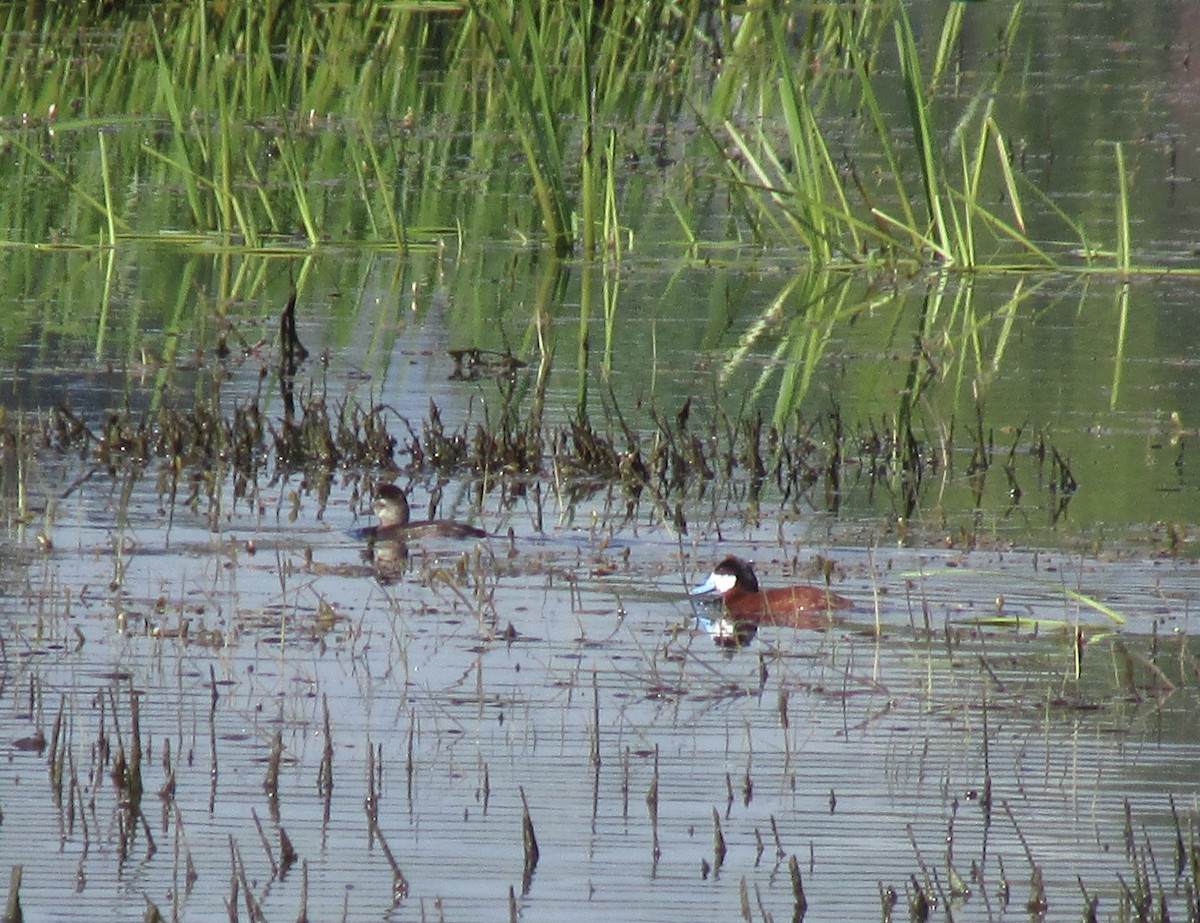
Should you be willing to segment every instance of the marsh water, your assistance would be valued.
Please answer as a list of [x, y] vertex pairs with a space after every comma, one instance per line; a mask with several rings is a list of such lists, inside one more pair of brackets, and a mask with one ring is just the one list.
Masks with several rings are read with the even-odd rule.
[[[475, 172], [467, 155], [419, 194], [421, 228], [405, 251], [367, 238], [361, 179], [313, 166], [326, 224], [320, 245], [282, 234], [254, 247], [192, 226], [187, 182], [153, 184], [129, 163], [169, 127], [160, 83], [152, 111], [89, 112], [128, 171], [116, 188], [128, 226], [109, 247], [100, 215], [80, 197], [102, 198], [95, 127], [23, 119], [15, 82], [4, 115], [7, 150], [43, 155], [9, 187], [3, 269], [4, 554], [0, 555], [0, 883], [16, 867], [24, 919], [728, 919], [1119, 919], [1196, 917], [1200, 664], [1190, 633], [1200, 597], [1194, 535], [1200, 507], [1200, 326], [1195, 323], [1196, 137], [1189, 36], [1199, 22], [1183, 3], [1139, 15], [1108, 4], [1070, 4], [1069, 43], [1053, 10], [1026, 10], [1012, 57], [1023, 64], [999, 115], [1033, 182], [1088, 227], [1097, 251], [1116, 246], [1113, 142], [1125, 144], [1136, 261], [1159, 271], [1109, 274], [1070, 254], [1056, 272], [952, 273], [882, 263], [873, 270], [813, 269], [791, 249], [754, 240], [709, 169], [689, 162], [697, 128], [685, 109], [622, 163], [619, 254], [561, 259], [536, 238], [525, 173]], [[700, 627], [686, 591], [729, 553], [752, 560], [764, 586], [829, 583], [855, 607], [810, 628], [766, 627], [744, 648], [718, 646]], [[491, 537], [370, 546], [352, 532], [370, 523], [374, 487], [395, 479], [419, 511], [484, 527]], [[959, 79], [994, 67], [996, 36], [1012, 10], [968, 4]], [[324, 152], [359, 130], [338, 115], [279, 113]], [[414, 149], [440, 144], [434, 107], [404, 128]], [[279, 319], [292, 292], [302, 359], [290, 363]], [[895, 470], [897, 406], [917, 444], [904, 471]], [[1048, 247], [1062, 230], [1051, 209], [1035, 207], [1030, 231]], [[913, 27], [932, 46], [943, 13], [914, 8]], [[520, 438], [547, 434], [535, 471]], [[95, 47], [126, 48], [102, 21]], [[675, 217], [690, 187], [692, 235]], [[248, 120], [247, 138], [277, 123]], [[948, 105], [969, 92], [943, 84]]]

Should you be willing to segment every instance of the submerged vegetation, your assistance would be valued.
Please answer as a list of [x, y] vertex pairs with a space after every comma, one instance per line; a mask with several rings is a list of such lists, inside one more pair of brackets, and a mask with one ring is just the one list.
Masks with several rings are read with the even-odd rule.
[[[817, 508], [835, 514], [855, 495], [885, 494], [902, 529], [925, 528], [964, 548], [993, 539], [978, 519], [954, 526], [937, 516], [921, 527], [909, 521], [925, 506], [940, 507], [944, 499], [932, 497], [960, 464], [951, 445], [928, 443], [915, 432], [912, 412], [884, 424], [848, 425], [836, 409], [810, 419], [798, 414], [780, 428], [752, 409], [733, 416], [694, 407], [690, 397], [671, 414], [648, 408], [648, 426], [634, 428], [615, 402], [605, 401], [599, 422], [583, 411], [561, 425], [546, 420], [538, 408], [545, 404], [547, 376], [502, 356], [491, 367], [502, 399], [497, 413], [447, 426], [435, 401], [420, 421], [400, 416], [387, 404], [364, 405], [351, 397], [330, 397], [326, 380], [340, 370], [326, 367], [313, 382], [298, 385], [294, 330], [273, 361], [267, 354], [213, 355], [203, 376], [211, 382], [197, 390], [191, 403], [164, 400], [134, 412], [128, 405], [93, 419], [64, 402], [42, 414], [6, 416], [0, 435], [19, 481], [11, 491], [22, 503], [8, 518], [25, 519], [26, 482], [43, 452], [83, 462], [74, 486], [100, 472], [129, 487], [143, 476], [155, 477], [162, 504], [172, 511], [178, 502], [203, 510], [215, 525], [240, 501], [254, 506], [258, 491], [295, 474], [323, 507], [336, 480], [362, 481], [367, 488], [379, 477], [470, 481], [481, 491], [499, 487], [510, 501], [533, 485], [548, 481], [566, 504], [600, 491], [618, 489], [631, 519], [642, 501], [650, 504], [650, 518], [687, 533], [688, 512], [703, 500], [719, 507], [736, 501], [757, 517], [766, 492], [788, 509]], [[1023, 479], [1037, 485], [1043, 495], [1031, 504], [1045, 509], [1051, 525], [1066, 511], [1077, 486], [1068, 463], [1043, 433], [1017, 433], [1006, 448], [996, 448], [980, 422], [964, 476], [976, 509], [983, 506], [991, 469], [1003, 472], [1011, 513], [1021, 505]], [[225, 398], [220, 383], [233, 365], [258, 366], [259, 394]], [[263, 385], [277, 378], [281, 386], [282, 416], [273, 417]], [[446, 359], [452, 377], [461, 374], [462, 355]], [[925, 385], [913, 384], [913, 401]], [[283, 318], [294, 316], [290, 301]]]

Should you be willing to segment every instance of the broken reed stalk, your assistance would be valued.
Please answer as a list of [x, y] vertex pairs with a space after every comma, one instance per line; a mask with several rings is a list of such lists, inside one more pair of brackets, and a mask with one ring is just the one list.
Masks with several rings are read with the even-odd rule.
[[142, 895], [146, 904], [146, 909], [143, 917], [144, 923], [168, 923], [155, 903], [147, 896]]
[[776, 848], [776, 860], [781, 861], [785, 858], [787, 854], [782, 845], [781, 837], [775, 816], [772, 814], [769, 819]]
[[264, 790], [267, 794], [272, 820], [278, 822], [279, 816], [279, 794], [278, 790], [279, 778], [279, 772], [283, 750], [282, 735], [280, 730], [276, 730], [271, 747], [266, 774], [263, 784]]
[[285, 829], [281, 826], [279, 829], [280, 847], [280, 868], [279, 879], [283, 879], [291, 867], [298, 860], [298, 855]]
[[997, 860], [999, 875], [999, 882], [996, 890], [1002, 907], [1007, 908], [1010, 899], [1011, 889], [1010, 883], [1004, 866], [1003, 855], [998, 855]]
[[216, 796], [219, 773], [217, 750], [217, 738], [215, 721], [210, 717], [209, 735], [210, 751], [210, 774], [209, 807], [210, 812], [215, 811]]
[[1001, 803], [1023, 850], [1027, 861], [1031, 869], [1031, 895], [1026, 906], [1027, 910], [1031, 913], [1043, 914], [1047, 908], [1047, 902], [1043, 876], [1041, 869], [1036, 863], [1032, 852], [1022, 830], [1019, 828], [1012, 810], [1007, 801]]
[[111, 749], [106, 728], [107, 699], [100, 697], [96, 748], [97, 772], [103, 772], [109, 761], [111, 754]]
[[597, 671], [593, 668], [593, 725], [591, 737], [590, 756], [592, 764], [598, 771], [601, 767], [600, 744], [600, 706]]
[[173, 799], [176, 789], [176, 775], [171, 761], [170, 740], [164, 738], [162, 759], [164, 774], [164, 782], [158, 792], [159, 798], [165, 802]]
[[375, 783], [374, 758], [375, 749], [368, 736], [367, 743], [367, 763], [366, 770], [368, 787], [364, 801], [364, 807], [368, 820], [369, 846], [373, 839], [377, 828], [378, 814], [378, 804]]
[[307, 358], [309, 354], [299, 339], [297, 332], [295, 318], [295, 311], [297, 299], [297, 289], [293, 287], [280, 319], [280, 327], [281, 349], [284, 360], [292, 373], [302, 360]]
[[184, 829], [183, 815], [177, 803], [172, 802], [177, 836], [176, 840], [177, 846], [181, 843], [184, 853], [185, 875], [185, 893], [190, 895], [193, 886], [198, 878], [198, 876]]
[[3, 923], [23, 923], [23, 913], [21, 908], [19, 894], [23, 873], [23, 865], [13, 865], [10, 874], [10, 882]]
[[237, 892], [239, 884], [241, 890], [249, 919], [254, 923], [266, 923], [266, 918], [253, 893], [245, 871], [244, 863], [232, 835], [229, 835], [229, 842], [234, 876], [229, 907], [232, 921], [236, 919]]
[[[82, 829], [82, 854], [87, 855], [90, 848], [90, 834], [84, 802], [83, 789], [79, 782], [78, 774], [71, 751], [67, 749], [67, 761], [70, 771], [70, 803], [68, 811], [68, 817], [73, 818], [77, 815]], [[93, 791], [93, 800], [90, 807], [94, 809], [94, 788]], [[0, 812], [0, 824], [3, 820], [3, 816]]]
[[[68, 835], [73, 835], [74, 829], [77, 805], [82, 817], [82, 807], [73, 760], [68, 761], [67, 758], [70, 754], [64, 749], [59, 758], [59, 762], [65, 764], [59, 771], [60, 778], [69, 768], [67, 791], [66, 817]], [[62, 814], [61, 807], [61, 797], [56, 794], [56, 802], [60, 809], [60, 819]], [[85, 842], [87, 838], [86, 821], [83, 819]]]
[[908, 823], [905, 829], [920, 870], [925, 882], [925, 889], [928, 890], [932, 888], [933, 884], [933, 879], [916, 840], [912, 824]]
[[983, 789], [980, 798], [980, 803], [984, 818], [986, 823], [990, 823], [992, 806], [992, 780], [990, 772], [990, 753], [989, 706], [990, 698], [985, 687], [982, 707], [983, 755], [984, 780]]
[[622, 755], [622, 779], [621, 784], [622, 806], [622, 818], [628, 821], [629, 813], [630, 771], [630, 749], [627, 745]]
[[1034, 866], [1031, 872], [1031, 893], [1026, 905], [1027, 912], [1034, 917], [1042, 917], [1048, 909], [1048, 903], [1042, 870], [1038, 866]]
[[712, 810], [714, 825], [714, 859], [713, 866], [714, 872], [719, 871], [725, 859], [727, 850], [725, 839], [721, 827], [720, 816], [715, 806]]
[[950, 898], [960, 897], [969, 894], [969, 887], [955, 867], [954, 860], [954, 826], [957, 815], [958, 801], [952, 803], [946, 838], [945, 868], [947, 873]]
[[140, 821], [142, 832], [146, 840], [146, 853], [147, 857], [153, 856], [158, 849], [148, 820], [140, 807], [129, 806], [127, 813], [129, 818], [129, 840], [132, 845], [133, 832], [136, 828], [135, 821]]
[[[232, 869], [230, 879], [230, 892], [229, 897], [225, 899], [228, 916], [230, 923], [237, 923], [238, 919], [237, 907], [238, 903], [239, 887], [236, 869]], [[230, 839], [232, 848], [232, 836]]]
[[651, 824], [652, 838], [652, 854], [655, 865], [661, 856], [661, 851], [658, 833], [659, 749], [657, 743], [655, 747], [654, 766], [651, 782], [646, 795], [646, 801]]
[[892, 918], [892, 913], [896, 905], [898, 898], [896, 890], [893, 886], [884, 886], [880, 881], [879, 886], [881, 910], [881, 919], [889, 922]]
[[272, 878], [278, 878], [279, 868], [269, 842], [255, 808], [251, 807], [251, 815], [260, 839], [261, 844], [268, 859], [271, 869]]
[[65, 695], [60, 702], [60, 708], [56, 716], [52, 729], [49, 751], [48, 762], [51, 772], [51, 781], [55, 796], [56, 804], [61, 806], [62, 800], [63, 766], [62, 760], [58, 758], [65, 704]]
[[374, 777], [373, 782], [375, 802], [374, 808], [376, 817], [378, 817], [378, 810], [381, 799], [384, 767], [383, 752], [383, 744], [378, 744], [375, 749], [375, 754], [373, 760], [373, 765]]
[[801, 873], [797, 857], [793, 853], [789, 858], [788, 866], [791, 879], [794, 901], [793, 921], [802, 920], [806, 913], [807, 907], [807, 900], [804, 892]]
[[410, 711], [410, 724], [407, 742], [406, 765], [406, 795], [410, 808], [412, 805], [415, 769], [414, 754], [416, 721], [417, 722], [415, 709]]
[[1180, 817], [1174, 800], [1173, 793], [1169, 793], [1168, 799], [1175, 830], [1175, 874], [1182, 877], [1187, 867], [1188, 850], [1183, 837]]
[[209, 809], [211, 813], [215, 808], [216, 794], [219, 772], [217, 749], [217, 739], [215, 719], [215, 714], [219, 697], [214, 666], [210, 664], [210, 689], [211, 693], [209, 717], [210, 767]]
[[409, 884], [377, 823], [377, 819], [368, 814], [368, 820], [372, 835], [378, 843], [393, 873], [393, 906], [398, 904], [409, 894]]
[[[1143, 825], [1142, 830], [1144, 845], [1141, 860], [1135, 867], [1139, 882], [1142, 886], [1142, 893], [1149, 899], [1154, 893], [1165, 895], [1165, 890], [1148, 832]], [[1152, 875], [1154, 883], [1150, 881]]]
[[930, 909], [930, 903], [929, 899], [915, 875], [910, 875], [910, 881], [913, 890], [908, 904], [911, 923], [926, 923], [929, 917]]
[[[760, 886], [756, 883], [754, 887], [755, 898], [760, 917], [764, 920], [769, 920], [773, 919], [770, 911], [764, 903]], [[794, 919], [793, 923], [797, 923]]]
[[70, 754], [69, 747], [63, 744], [57, 748], [57, 752], [51, 763], [52, 781], [56, 806], [62, 807], [62, 792], [65, 774]]
[[523, 885], [523, 894], [528, 893], [532, 878], [540, 857], [540, 853], [529, 810], [525, 791], [523, 785], [519, 789], [522, 805], [522, 837], [524, 860]]
[[1077, 875], [1077, 882], [1084, 900], [1084, 908], [1081, 918], [1085, 923], [1096, 923], [1099, 900], [1098, 896], [1088, 894], [1081, 877]]
[[330, 716], [327, 696], [323, 693], [323, 725], [324, 747], [321, 762], [318, 770], [317, 783], [317, 792], [324, 797], [326, 806], [326, 815], [328, 817], [333, 787], [333, 751]]
[[307, 906], [308, 894], [308, 863], [306, 859], [302, 864], [302, 873], [300, 893], [300, 909], [297, 916], [296, 923], [309, 923]]
[[376, 765], [382, 766], [382, 745], [377, 753], [375, 748], [368, 738], [367, 745], [368, 761], [367, 765], [368, 785], [367, 795], [364, 800], [364, 808], [367, 818], [369, 841], [378, 843], [393, 872], [393, 905], [399, 904], [409, 893], [409, 884], [385, 839], [378, 823], [379, 795], [380, 780], [376, 772]]
[[129, 798], [132, 804], [136, 805], [140, 800], [143, 790], [141, 769], [142, 755], [140, 732], [140, 708], [138, 695], [131, 688], [130, 693], [131, 723], [130, 740], [130, 757], [127, 769], [127, 789]]
[[[116, 750], [112, 757], [112, 765], [110, 771], [110, 776], [118, 789], [124, 788], [126, 775], [126, 760], [124, 743], [116, 706], [115, 698], [109, 688], [107, 701], [111, 708], [111, 715], [113, 730], [116, 740]], [[101, 716], [102, 728], [104, 717], [104, 711], [102, 707]], [[111, 750], [111, 744], [107, 744], [107, 749]]]

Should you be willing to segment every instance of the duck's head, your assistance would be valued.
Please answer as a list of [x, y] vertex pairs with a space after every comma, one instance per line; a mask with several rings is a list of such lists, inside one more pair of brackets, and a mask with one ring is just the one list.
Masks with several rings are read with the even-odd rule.
[[385, 484], [379, 487], [373, 506], [373, 511], [379, 519], [382, 527], [401, 526], [407, 525], [410, 519], [410, 508], [404, 491], [393, 484]]
[[723, 598], [735, 589], [745, 592], [754, 593], [759, 591], [757, 578], [750, 564], [746, 561], [735, 556], [729, 556], [717, 565], [704, 583], [698, 585], [689, 590], [689, 595], [699, 595], [712, 594]]

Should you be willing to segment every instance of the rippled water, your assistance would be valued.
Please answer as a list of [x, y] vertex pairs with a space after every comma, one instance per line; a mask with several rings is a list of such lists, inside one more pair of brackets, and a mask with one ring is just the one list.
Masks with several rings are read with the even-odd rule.
[[[937, 382], [920, 408], [922, 438], [957, 464], [933, 471], [918, 522], [903, 522], [885, 488], [848, 457], [837, 517], [809, 511], [806, 499], [690, 498], [684, 535], [645, 498], [628, 521], [616, 491], [569, 501], [554, 471], [523, 495], [446, 482], [437, 512], [479, 522], [496, 536], [482, 543], [439, 540], [373, 558], [346, 531], [370, 521], [359, 471], [342, 471], [324, 505], [300, 473], [261, 483], [253, 497], [170, 504], [155, 483], [166, 465], [111, 476], [89, 458], [42, 452], [22, 471], [3, 445], [6, 529], [0, 572], [0, 873], [19, 864], [25, 920], [132, 919], [154, 907], [168, 920], [283, 919], [345, 920], [794, 919], [802, 890], [809, 920], [870, 920], [913, 916], [923, 894], [935, 919], [994, 920], [1079, 918], [1094, 895], [1100, 919], [1133, 919], [1132, 894], [1185, 919], [1195, 898], [1198, 665], [1192, 626], [1200, 600], [1200, 568], [1186, 557], [1200, 486], [1194, 459], [1197, 345], [1190, 277], [969, 279], [976, 302], [922, 340], [931, 291], [952, 298], [938, 279], [853, 279], [863, 301], [809, 354], [809, 305], [786, 302], [796, 254], [730, 247], [718, 260], [690, 255], [655, 184], [683, 186], [689, 164], [649, 165], [628, 172], [652, 192], [624, 205], [638, 241], [604, 283], [621, 288], [613, 331], [598, 318], [598, 268], [554, 263], [513, 240], [472, 239], [456, 253], [315, 250], [304, 262], [300, 336], [312, 349], [303, 385], [385, 408], [397, 433], [437, 403], [451, 429], [480, 417], [496, 383], [450, 381], [445, 351], [468, 344], [536, 356], [543, 334], [554, 357], [547, 414], [566, 421], [586, 388], [597, 419], [617, 405], [673, 415], [690, 396], [736, 414], [756, 387], [765, 406], [786, 370], [812, 360], [809, 410], [835, 404], [862, 427], [893, 412], [916, 349]], [[191, 401], [220, 377], [224, 410], [253, 394], [280, 419], [272, 345], [297, 256], [192, 252], [121, 239], [111, 297], [99, 298], [105, 252], [12, 247], [3, 254], [25, 291], [3, 303], [20, 337], [3, 378], [4, 411], [15, 415], [67, 402], [95, 426], [111, 408]], [[1056, 7], [1029, 10], [1022, 89], [996, 102], [1022, 171], [1063, 203], [1080, 196], [1086, 226], [1112, 236], [1112, 137], [1128, 138], [1137, 250], [1152, 261], [1190, 267], [1196, 200], [1187, 53], [1198, 19], [1180, 3], [1129, 21], [1129, 10], [1074, 4], [1076, 41], [1047, 54]], [[728, 553], [752, 558], [765, 585], [820, 581], [817, 554], [834, 562], [834, 585], [856, 608], [822, 630], [764, 629], [745, 650], [722, 649], [694, 627], [685, 590]], [[1007, 9], [979, 6], [956, 67], [990, 67]], [[1030, 460], [1037, 432], [1070, 461], [1079, 485], [1061, 519], [1046, 467]], [[130, 756], [136, 699], [145, 794], [132, 807], [111, 776], [118, 749]], [[967, 477], [978, 409], [994, 454], [986, 490]], [[527, 869], [523, 804], [541, 850]], [[412, 486], [418, 507], [440, 486], [420, 477]], [[214, 341], [227, 333], [235, 359], [219, 364]], [[180, 189], [144, 198], [182, 210]], [[33, 518], [12, 517], [18, 482]], [[298, 860], [279, 870], [284, 832]]]
[[[335, 497], [318, 522], [308, 501], [289, 524], [287, 492], [258, 519], [236, 517], [219, 536], [180, 515], [167, 534], [153, 509], [121, 532], [104, 526], [110, 495], [87, 486], [60, 508], [53, 549], [5, 566], [4, 704], [0, 727], [6, 759], [0, 865], [22, 864], [25, 918], [129, 918], [151, 900], [167, 918], [223, 918], [235, 861], [267, 919], [294, 918], [301, 905], [305, 864], [310, 919], [505, 918], [512, 897], [520, 919], [738, 917], [792, 917], [794, 855], [811, 919], [877, 919], [886, 888], [898, 891], [902, 918], [915, 881], [945, 902], [956, 872], [971, 892], [953, 899], [955, 919], [1026, 918], [1032, 867], [1043, 871], [1050, 919], [1081, 912], [1081, 882], [1108, 915], [1151, 850], [1159, 868], [1155, 885], [1184, 913], [1172, 872], [1176, 827], [1168, 799], [1173, 795], [1186, 840], [1194, 820], [1196, 658], [1187, 634], [1199, 595], [1195, 566], [1168, 560], [1100, 561], [1053, 553], [958, 553], [844, 546], [815, 521], [783, 543], [757, 529], [680, 538], [659, 527], [592, 528], [589, 515], [539, 536], [520, 515], [482, 514], [488, 529], [514, 527], [516, 538], [464, 544], [439, 539], [383, 574], [342, 531], [355, 523], [344, 498]], [[754, 558], [764, 585], [810, 578], [813, 549], [838, 562], [837, 588], [857, 604], [847, 618], [821, 631], [765, 629], [748, 649], [727, 652], [693, 629], [683, 588], [726, 552]], [[145, 795], [133, 821], [121, 806], [101, 744], [129, 746], [131, 694], [139, 699]], [[23, 739], [51, 732], [60, 715], [66, 779], [59, 805], [46, 757]], [[393, 905], [393, 871], [370, 831], [365, 804], [373, 790], [379, 828], [407, 883], [407, 895]], [[541, 853], [527, 887], [523, 887], [522, 789]], [[275, 733], [283, 740], [276, 819], [264, 783]], [[1071, 633], [1047, 626], [1052, 619], [1089, 628], [1078, 680]], [[282, 829], [301, 860], [284, 875], [272, 876]], [[319, 784], [328, 705], [333, 791], [325, 800]], [[1082, 599], [1101, 598], [1127, 620], [1123, 635]], [[996, 613], [1043, 622], [982, 627]], [[173, 798], [160, 799], [168, 762], [176, 783]], [[1137, 860], [1126, 858], [1127, 823]]]

